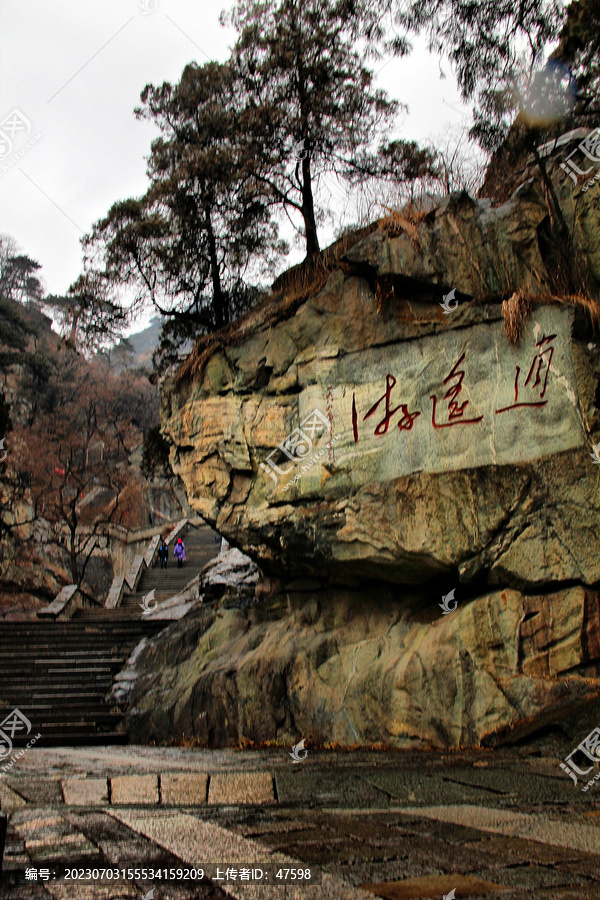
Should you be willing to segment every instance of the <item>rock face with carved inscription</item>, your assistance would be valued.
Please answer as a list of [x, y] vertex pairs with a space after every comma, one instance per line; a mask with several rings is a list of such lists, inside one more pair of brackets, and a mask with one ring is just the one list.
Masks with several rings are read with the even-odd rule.
[[[273, 616], [246, 609], [209, 620], [180, 682], [178, 667], [165, 666], [155, 681], [158, 694], [136, 697], [135, 735], [164, 739], [152, 707], [158, 701], [179, 711], [183, 730], [211, 743], [296, 739], [300, 733], [326, 743], [449, 746], [475, 744], [561, 720], [573, 699], [584, 704], [600, 696], [600, 445], [600, 341], [587, 312], [600, 300], [600, 186], [583, 193], [559, 172], [559, 156], [551, 169], [579, 266], [585, 268], [588, 304], [560, 294], [555, 280], [556, 256], [545, 240], [548, 212], [541, 181], [531, 176], [503, 206], [454, 194], [420, 221], [388, 220], [345, 243], [314, 289], [280, 291], [226, 333], [197, 349], [163, 395], [162, 428], [172, 446], [171, 463], [185, 484], [191, 506], [234, 545], [252, 557], [270, 582]], [[455, 601], [446, 612], [439, 604], [452, 590]], [[194, 709], [204, 713], [194, 726]]]
[[[252, 331], [240, 344], [217, 348], [205, 363], [201, 376], [171, 388], [163, 405], [163, 429], [173, 444], [172, 465], [185, 483], [191, 505], [233, 544], [250, 553], [270, 576], [320, 575], [350, 585], [367, 578], [411, 585], [436, 576], [523, 588], [571, 579], [590, 585], [600, 580], [598, 471], [589, 455], [599, 438], [599, 354], [583, 312], [558, 303], [534, 305], [516, 346], [507, 341], [500, 305], [463, 299], [447, 316], [438, 303], [417, 296], [388, 300], [381, 310], [366, 277], [334, 270], [323, 290], [281, 321]], [[376, 234], [347, 254], [363, 261]], [[389, 250], [377, 249], [377, 255], [393, 256], [394, 239], [388, 238]]]

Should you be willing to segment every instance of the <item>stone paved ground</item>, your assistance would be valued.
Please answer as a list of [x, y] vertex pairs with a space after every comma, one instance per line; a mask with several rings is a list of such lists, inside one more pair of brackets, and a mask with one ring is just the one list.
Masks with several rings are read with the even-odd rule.
[[[581, 900], [600, 898], [600, 782], [584, 794], [558, 768], [559, 761], [530, 752], [502, 751], [462, 754], [309, 752], [307, 759], [295, 765], [285, 751], [211, 751], [137, 747], [89, 749], [30, 749], [0, 781], [0, 799], [10, 818], [0, 897], [16, 900], [111, 900], [146, 897], [150, 900], [289, 898], [308, 900], [345, 900], [441, 898], [455, 890], [454, 897], [514, 900], [521, 897]], [[185, 869], [203, 862], [238, 868], [236, 880], [193, 883], [181, 879], [159, 880], [141, 872], [117, 881], [24, 880], [25, 867], [59, 873], [59, 867], [139, 869]], [[239, 880], [240, 867], [262, 868], [273, 882], [277, 868], [313, 868], [313, 886], [255, 885]]]

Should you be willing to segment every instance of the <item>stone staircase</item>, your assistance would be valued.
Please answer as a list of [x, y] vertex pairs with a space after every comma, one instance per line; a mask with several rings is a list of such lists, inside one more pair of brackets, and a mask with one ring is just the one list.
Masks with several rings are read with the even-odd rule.
[[169, 547], [168, 566], [166, 570], [161, 569], [157, 558], [155, 565], [144, 572], [135, 592], [125, 592], [120, 609], [129, 609], [135, 607], [141, 613], [140, 603], [150, 590], [155, 590], [155, 600], [159, 601], [167, 599], [182, 591], [185, 587], [219, 551], [221, 538], [208, 526], [192, 528], [188, 526], [187, 532], [182, 537], [186, 551], [186, 561], [181, 568], [177, 568], [177, 561], [173, 553], [174, 544]]
[[[71, 619], [0, 622], [0, 722], [16, 708], [32, 723], [31, 733], [13, 736], [14, 747], [25, 746], [32, 737], [40, 733], [39, 746], [60, 746], [125, 743], [128, 737], [116, 728], [123, 714], [105, 700], [115, 674], [122, 669], [131, 652], [143, 637], [150, 637], [169, 624], [163, 620], [151, 620], [142, 616], [141, 599], [154, 588], [156, 601], [167, 599], [182, 590], [219, 551], [216, 533], [206, 526], [188, 529], [183, 538], [186, 548], [186, 564], [179, 570], [171, 546], [167, 570], [156, 567], [145, 570], [135, 592], [124, 593], [121, 604], [113, 609], [98, 607], [78, 609]], [[10, 757], [0, 761], [0, 768], [9, 761]]]
[[187, 532], [182, 535], [186, 550], [186, 561], [180, 570], [177, 566], [177, 561], [173, 554], [173, 544], [169, 548], [168, 569], [160, 569], [158, 558], [152, 567], [145, 570], [135, 591], [125, 590], [120, 605], [114, 608], [80, 609], [73, 615], [73, 620], [113, 621], [136, 620], [142, 616], [141, 602], [150, 591], [155, 590], [154, 601], [166, 600], [183, 590], [189, 582], [199, 574], [204, 565], [217, 555], [220, 549], [221, 538], [208, 526], [193, 527], [188, 526]]
[[15, 734], [12, 740], [15, 747], [24, 746], [34, 735], [42, 734], [36, 746], [125, 743], [127, 736], [115, 730], [122, 717], [118, 710], [104, 701], [112, 680], [139, 641], [144, 637], [150, 637], [164, 627], [164, 623], [142, 620], [94, 621], [94, 611], [89, 611], [88, 621], [47, 621], [3, 622], [0, 626], [0, 721], [16, 708], [31, 721], [32, 728], [29, 734]]

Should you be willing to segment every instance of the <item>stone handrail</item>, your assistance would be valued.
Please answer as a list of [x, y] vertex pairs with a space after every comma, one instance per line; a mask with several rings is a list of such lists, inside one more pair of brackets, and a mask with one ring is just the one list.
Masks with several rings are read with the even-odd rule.
[[97, 485], [90, 490], [79, 502], [76, 507], [77, 510], [81, 510], [82, 508], [90, 503], [106, 490], [105, 486], [101, 485]]
[[131, 592], [135, 592], [143, 573], [146, 568], [145, 560], [143, 555], [137, 555], [134, 559], [131, 565], [129, 572], [125, 578], [125, 580]]
[[[122, 543], [128, 544], [138, 542], [157, 534], [160, 534], [166, 528], [177, 523], [181, 520], [180, 516], [172, 519], [167, 519], [160, 523], [135, 530], [129, 529], [119, 524], [110, 522], [102, 523], [98, 526], [78, 526], [78, 532], [83, 536], [100, 536], [105, 537], [110, 536], [116, 538]], [[63, 526], [61, 530], [63, 534], [68, 534], [67, 526]]]
[[161, 523], [134, 531], [127, 529], [122, 526], [111, 523], [107, 525], [106, 530], [110, 535], [117, 538], [123, 543], [128, 544], [138, 542], [147, 538], [158, 535], [160, 537], [161, 532], [170, 525], [175, 525], [181, 520], [177, 518], [175, 519], [167, 520]]
[[64, 586], [55, 599], [48, 605], [42, 608], [37, 611], [37, 618], [55, 619], [59, 617], [68, 618], [67, 611], [72, 615], [76, 608], [76, 596], [78, 592], [78, 586], [74, 584]]
[[166, 546], [170, 546], [173, 541], [184, 531], [188, 523], [188, 519], [186, 518], [181, 520], [170, 533], [165, 540]]
[[125, 578], [122, 576], [118, 576], [114, 578], [108, 593], [104, 606], [109, 609], [113, 609], [119, 606], [121, 603], [125, 585]]
[[[82, 535], [89, 534], [89, 535], [96, 534], [113, 537], [117, 539], [122, 543], [127, 544], [136, 543], [156, 535], [160, 535], [167, 527], [177, 525], [182, 519], [179, 517], [171, 519], [166, 519], [160, 523], [135, 530], [131, 530], [119, 524], [110, 522], [104, 524], [96, 530], [90, 526], [80, 526], [80, 531]], [[204, 524], [200, 517], [195, 517], [193, 521], [199, 524]]]
[[156, 558], [158, 548], [160, 541], [160, 535], [155, 535], [150, 542], [144, 556], [144, 560], [146, 568], [150, 568], [153, 564]]

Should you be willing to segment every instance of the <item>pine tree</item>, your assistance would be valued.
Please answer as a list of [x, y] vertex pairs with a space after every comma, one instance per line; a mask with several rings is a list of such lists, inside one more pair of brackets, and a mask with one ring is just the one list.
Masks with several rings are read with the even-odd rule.
[[[364, 62], [370, 54], [377, 55], [383, 42], [382, 17], [377, 6], [345, 0], [242, 0], [224, 20], [233, 24], [240, 34], [233, 50], [233, 61], [247, 97], [240, 130], [247, 142], [247, 173], [266, 200], [302, 217], [307, 259], [319, 253], [318, 224], [321, 213], [314, 196], [321, 176], [331, 173], [356, 181], [382, 172], [382, 161], [372, 147], [392, 122], [399, 105], [374, 85], [374, 75]], [[405, 53], [408, 47], [400, 38], [387, 46], [392, 52]]]
[[144, 197], [116, 202], [105, 218], [96, 224], [85, 242], [89, 258], [102, 258], [102, 276], [114, 285], [126, 286], [135, 292], [130, 314], [151, 302], [160, 314], [182, 323], [176, 334], [180, 343], [192, 335], [217, 330], [247, 309], [249, 295], [243, 279], [269, 271], [275, 257], [286, 248], [279, 240], [268, 202], [259, 196], [247, 175], [240, 133], [240, 109], [243, 102], [240, 86], [230, 66], [211, 62], [203, 66], [191, 64], [186, 67], [178, 84], [148, 85], [141, 94], [142, 105], [135, 114], [156, 123], [162, 134], [153, 142], [148, 167], [150, 186]]

